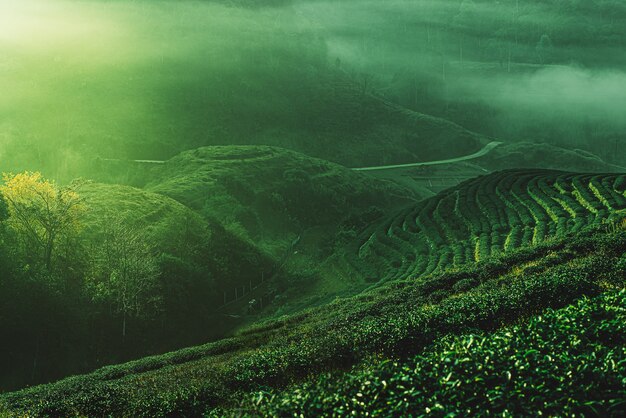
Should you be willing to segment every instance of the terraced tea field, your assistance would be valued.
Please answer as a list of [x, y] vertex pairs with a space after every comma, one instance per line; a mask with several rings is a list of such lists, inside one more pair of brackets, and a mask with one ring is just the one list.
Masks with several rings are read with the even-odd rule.
[[542, 170], [511, 170], [496, 173], [470, 180], [395, 214], [382, 223], [365, 232], [353, 250], [352, 264], [359, 269], [372, 281], [382, 281], [419, 276], [482, 260], [488, 257], [577, 231], [586, 226], [604, 223], [626, 209], [626, 174], [579, 174]]

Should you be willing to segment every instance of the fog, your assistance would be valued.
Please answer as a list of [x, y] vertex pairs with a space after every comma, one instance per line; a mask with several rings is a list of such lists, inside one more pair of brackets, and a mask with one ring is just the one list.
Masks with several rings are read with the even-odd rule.
[[[356, 0], [347, 2], [327, 1], [309, 1], [298, 4], [299, 11], [313, 20], [322, 28], [330, 53], [348, 62], [356, 71], [373, 73], [380, 93], [412, 109], [450, 119], [471, 129], [507, 140], [525, 140], [554, 143], [567, 147], [583, 147], [615, 162], [626, 163], [626, 159], [617, 160], [612, 148], [616, 140], [626, 140], [624, 125], [626, 118], [626, 51], [626, 3], [611, 1], [589, 3], [545, 1], [489, 1], [475, 0], [413, 1], [397, 0], [387, 1]], [[612, 145], [608, 153], [607, 140]]]
[[[272, 50], [287, 54], [297, 46], [297, 40], [283, 34], [297, 35], [307, 26], [292, 15], [288, 17], [279, 9], [254, 9], [231, 7], [222, 4], [190, 1], [174, 2], [124, 2], [26, 0], [19, 2], [0, 0], [0, 157], [3, 169], [43, 169], [54, 166], [53, 175], [61, 176], [59, 164], [71, 167], [86, 157], [119, 158], [167, 158], [221, 132], [220, 118], [227, 103], [238, 103], [238, 94], [264, 89], [260, 82], [265, 75], [255, 77], [246, 75], [266, 71], [255, 62]], [[245, 113], [255, 106], [253, 98], [233, 111]], [[297, 61], [307, 66], [307, 57], [304, 51]]]
[[621, 128], [626, 127], [626, 73], [618, 70], [592, 70], [569, 66], [555, 66], [541, 69], [531, 73], [510, 77], [500, 77], [487, 79], [476, 77], [473, 81], [455, 86], [462, 96], [478, 98], [508, 112], [526, 112], [537, 116], [542, 115], [547, 118], [555, 116], [589, 120]]
[[0, 0], [0, 169], [48, 169], [56, 177], [72, 176], [77, 166], [89, 167], [90, 158], [169, 158], [182, 150], [206, 144], [263, 143], [268, 138], [301, 136], [304, 122], [320, 125], [309, 118], [308, 96], [322, 95], [324, 70], [338, 66], [347, 74], [372, 76], [372, 92], [417, 111], [450, 119], [473, 130], [507, 140], [521, 139], [553, 142], [597, 151], [604, 141], [623, 137], [626, 8], [620, 2], [602, 1], [593, 6], [571, 2], [449, 0], [439, 1], [388, 0], [236, 2], [220, 1], [140, 1]]
[[[626, 0], [0, 0], [0, 336], [0, 391], [23, 388], [130, 360], [190, 347], [184, 351], [103, 369], [93, 376], [0, 396], [0, 416], [95, 415], [147, 416], [225, 414], [208, 406], [245, 406], [247, 389], [313, 377], [303, 366], [313, 360], [315, 370], [350, 367], [372, 354], [404, 353], [413, 322], [370, 330], [406, 310], [427, 323], [448, 307], [459, 308], [452, 321], [432, 329], [441, 335], [476, 325], [486, 327], [565, 302], [557, 290], [564, 289], [569, 300], [613, 287], [624, 270], [624, 245], [610, 250], [611, 259], [601, 259], [608, 242], [623, 242], [626, 175], [578, 174], [571, 172], [626, 172]], [[481, 304], [501, 300], [507, 305], [472, 315], [481, 323], [457, 322], [468, 303], [485, 291]], [[360, 318], [366, 312], [363, 324], [336, 327], [337, 318]], [[250, 411], [279, 398], [266, 391]], [[598, 259], [599, 275], [596, 285], [585, 276]], [[348, 349], [371, 337], [373, 342], [352, 356]], [[511, 281], [516, 299], [501, 299]], [[194, 347], [233, 334], [235, 339]], [[539, 295], [541, 307], [523, 301]], [[561, 378], [563, 394], [574, 387]], [[356, 411], [366, 404], [344, 403]], [[567, 170], [566, 176], [540, 169]], [[365, 290], [364, 298], [346, 299]]]

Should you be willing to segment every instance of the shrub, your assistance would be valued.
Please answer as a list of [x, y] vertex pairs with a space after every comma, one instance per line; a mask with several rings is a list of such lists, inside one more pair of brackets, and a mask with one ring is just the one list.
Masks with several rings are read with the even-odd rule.
[[[626, 290], [608, 293], [592, 299], [584, 298], [577, 303], [556, 311], [549, 310], [525, 323], [490, 334], [472, 334], [449, 338], [423, 353], [407, 361], [372, 359], [375, 364], [357, 368], [348, 373], [325, 374], [307, 383], [282, 391], [257, 391], [248, 396], [238, 411], [257, 416], [425, 416], [465, 416], [470, 415], [527, 416], [543, 415], [552, 416], [622, 416], [626, 411], [626, 366]], [[221, 416], [234, 416], [232, 411], [220, 410]]]
[[[624, 283], [624, 275], [619, 273], [626, 242], [620, 235], [608, 236], [590, 230], [576, 237], [547, 243], [451, 272], [424, 277], [418, 281], [410, 280], [395, 281], [348, 299], [341, 300], [288, 317], [279, 318], [223, 341], [100, 370], [91, 374], [0, 396], [0, 403], [15, 413], [29, 413], [34, 416], [71, 416], [77, 413], [93, 416], [111, 415], [145, 416], [199, 415], [199, 410], [234, 402], [242, 391], [255, 391], [270, 387], [276, 390], [330, 370], [346, 370], [356, 365], [367, 366], [373, 357], [408, 359], [426, 353], [434, 343], [452, 335], [490, 332], [537, 314], [545, 308], [560, 308], [585, 295], [590, 296]], [[568, 254], [554, 266], [553, 252]], [[534, 274], [518, 267], [529, 264], [538, 266]], [[610, 252], [603, 253], [608, 242], [614, 243]], [[418, 393], [420, 385], [405, 387]], [[429, 366], [438, 373], [437, 364]], [[402, 403], [402, 408], [409, 408], [411, 404]], [[433, 412], [436, 404], [428, 403]], [[333, 397], [338, 402], [344, 397]], [[455, 287], [462, 279], [467, 281]], [[404, 398], [394, 398], [399, 403]]]

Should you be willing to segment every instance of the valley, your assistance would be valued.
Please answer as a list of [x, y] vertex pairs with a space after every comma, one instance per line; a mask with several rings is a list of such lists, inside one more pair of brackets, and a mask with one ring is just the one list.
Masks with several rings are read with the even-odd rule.
[[626, 7], [621, 0], [386, 0], [112, 0], [0, 0], [0, 418], [71, 417], [377, 417], [534, 416], [617, 417], [626, 416], [626, 112]]

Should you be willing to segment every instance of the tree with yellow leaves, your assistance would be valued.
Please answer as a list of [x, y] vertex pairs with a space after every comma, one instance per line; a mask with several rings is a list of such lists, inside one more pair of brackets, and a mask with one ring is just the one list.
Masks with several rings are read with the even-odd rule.
[[3, 174], [4, 184], [0, 185], [0, 193], [4, 198], [8, 207], [9, 217], [8, 222], [22, 237], [28, 250], [35, 253], [48, 271], [52, 268], [55, 250], [60, 240], [76, 234], [80, 228], [80, 220], [87, 207], [77, 191], [83, 183], [76, 181], [68, 186], [60, 187], [53, 182], [45, 179], [39, 172], [24, 172], [19, 174]]

